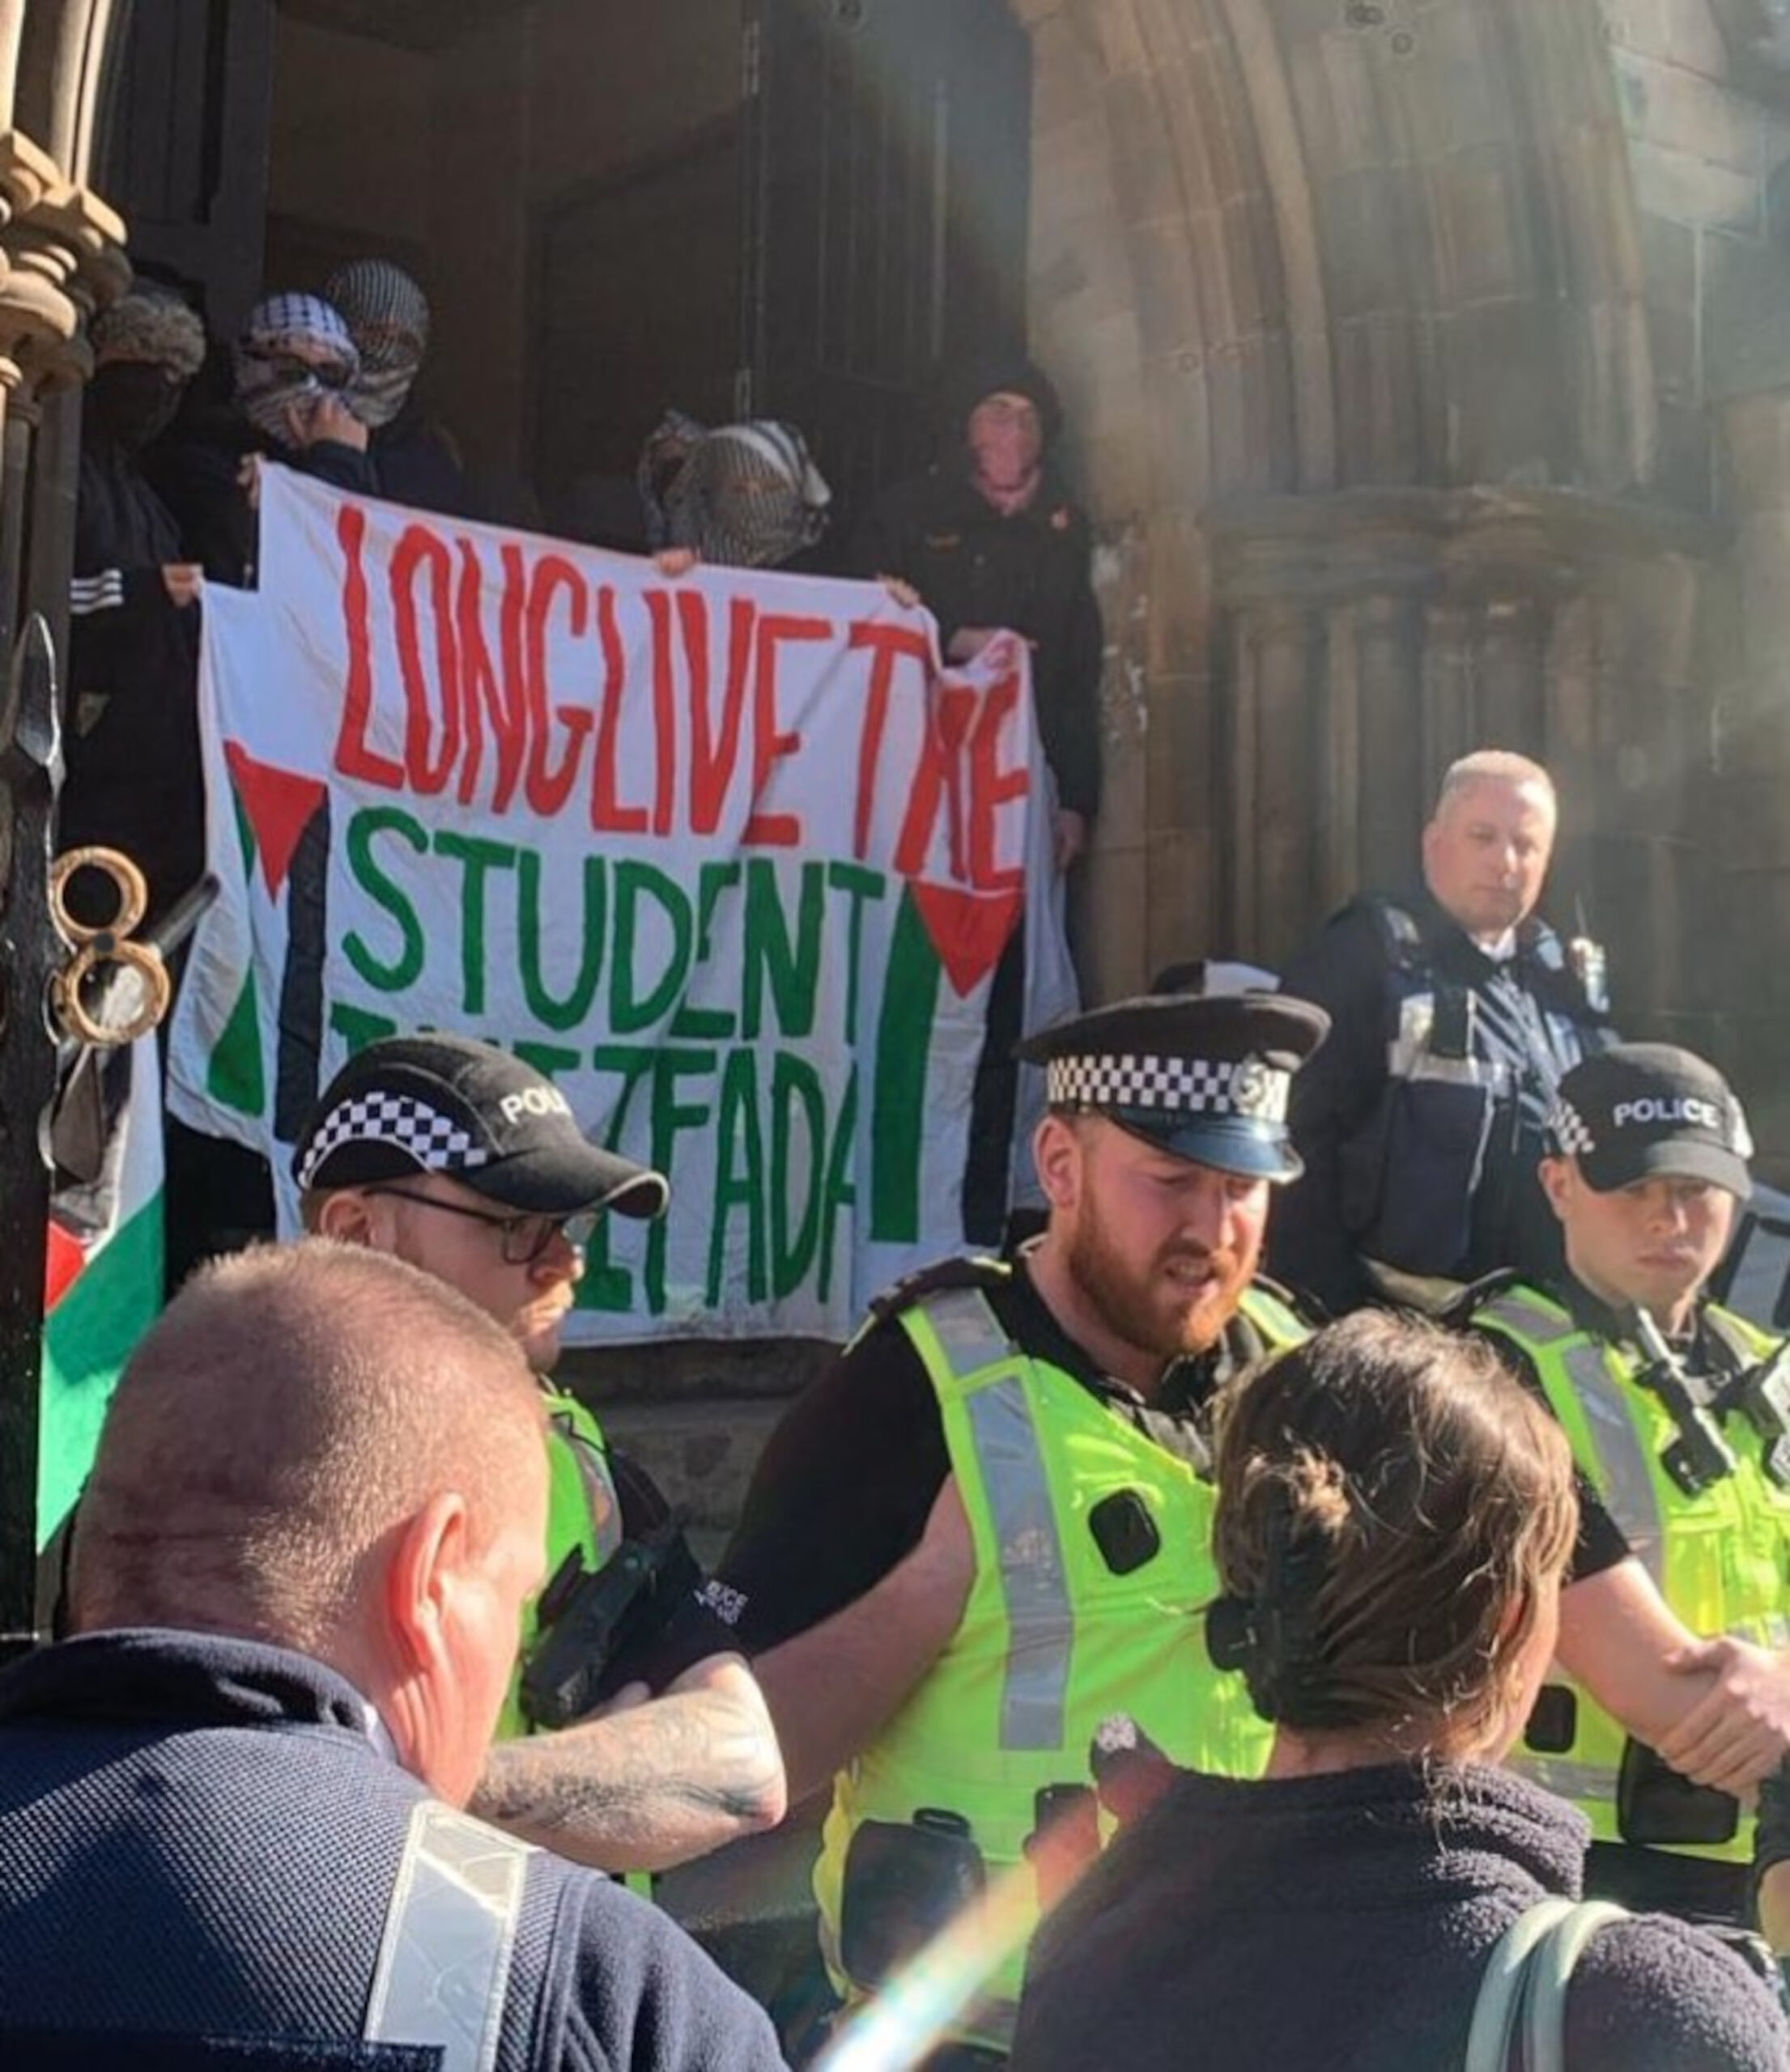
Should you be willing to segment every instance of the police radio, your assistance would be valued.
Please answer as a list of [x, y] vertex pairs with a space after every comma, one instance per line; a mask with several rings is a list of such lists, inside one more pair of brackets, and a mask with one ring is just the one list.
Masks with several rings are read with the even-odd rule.
[[1762, 1441], [1765, 1473], [1775, 1486], [1790, 1489], [1790, 1343], [1784, 1343], [1767, 1357], [1744, 1369], [1728, 1386], [1721, 1399], [1722, 1408], [1733, 1407], [1745, 1417]]
[[1661, 1463], [1671, 1480], [1685, 1496], [1693, 1497], [1737, 1470], [1738, 1462], [1701, 1394], [1650, 1314], [1637, 1304], [1634, 1314], [1634, 1336], [1649, 1365], [1638, 1381], [1659, 1397], [1672, 1419], [1678, 1434], [1661, 1454]]

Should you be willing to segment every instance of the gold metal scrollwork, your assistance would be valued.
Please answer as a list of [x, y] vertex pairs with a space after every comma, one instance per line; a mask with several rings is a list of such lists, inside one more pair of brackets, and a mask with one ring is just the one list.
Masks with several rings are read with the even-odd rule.
[[[168, 1012], [172, 996], [171, 979], [159, 948], [133, 939], [148, 909], [148, 889], [140, 868], [120, 851], [91, 845], [69, 851], [56, 858], [50, 870], [49, 900], [54, 923], [74, 953], [67, 966], [51, 980], [50, 1008], [68, 1037], [95, 1047], [121, 1047], [155, 1030]], [[109, 881], [117, 896], [116, 907], [104, 923], [84, 923], [70, 912], [66, 896], [70, 881], [83, 869], [95, 872]]]

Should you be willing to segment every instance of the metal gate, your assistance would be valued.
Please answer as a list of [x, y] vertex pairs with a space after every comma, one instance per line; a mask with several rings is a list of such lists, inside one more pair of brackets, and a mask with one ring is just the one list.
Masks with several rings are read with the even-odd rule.
[[966, 358], [1022, 345], [1029, 188], [1030, 40], [1001, 0], [750, 0], [746, 15], [744, 278], [739, 411], [787, 417], [804, 428], [835, 492], [843, 527], [875, 489], [930, 457], [927, 410], [941, 372]]

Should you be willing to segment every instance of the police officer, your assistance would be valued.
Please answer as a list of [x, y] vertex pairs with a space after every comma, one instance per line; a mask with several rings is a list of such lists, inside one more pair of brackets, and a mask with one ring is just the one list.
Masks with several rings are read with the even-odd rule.
[[[656, 1218], [670, 1199], [664, 1176], [586, 1140], [565, 1095], [533, 1068], [492, 1045], [434, 1033], [376, 1041], [350, 1059], [323, 1093], [300, 1136], [292, 1162], [307, 1230], [397, 1255], [455, 1288], [512, 1331], [540, 1378], [549, 1412], [551, 1481], [546, 1572], [549, 1580], [602, 1570], [625, 1541], [665, 1536], [669, 1505], [647, 1475], [610, 1450], [589, 1409], [547, 1380], [583, 1270], [584, 1249], [599, 1214]], [[701, 1581], [680, 1546], [649, 1616], [634, 1620], [635, 1646], [607, 1671], [602, 1696], [636, 1683], [660, 1693], [653, 1703], [559, 1732], [531, 1736], [513, 1684], [475, 1805], [485, 1815], [572, 1857], [614, 1871], [657, 1870], [780, 1820], [784, 1807], [781, 1764], [762, 1696]], [[523, 1623], [525, 1662], [538, 1641], [538, 1604], [531, 1601]]]
[[1295, 1089], [1291, 1129], [1307, 1170], [1277, 1210], [1269, 1257], [1275, 1274], [1339, 1314], [1380, 1293], [1437, 1308], [1448, 1292], [1420, 1289], [1420, 1280], [1468, 1281], [1503, 1267], [1546, 1274], [1558, 1263], [1558, 1238], [1534, 1176], [1558, 1076], [1607, 1037], [1601, 951], [1582, 940], [1568, 948], [1535, 915], [1554, 844], [1558, 807], [1548, 773], [1525, 757], [1482, 749], [1448, 769], [1422, 843], [1424, 890], [1402, 901], [1366, 896], [1344, 910], [1284, 974], [1288, 991], [1324, 1006], [1333, 1018], [1332, 1038]]
[[[746, 1594], [742, 1633], [754, 1647], [797, 1795], [834, 1781], [817, 1887], [828, 1970], [848, 1998], [867, 1995], [981, 1883], [1039, 1853], [1057, 1819], [1090, 1818], [1089, 1742], [1103, 1719], [1123, 1709], [1175, 1760], [1248, 1774], [1266, 1760], [1267, 1735], [1240, 1681], [1212, 1667], [1193, 1612], [1217, 1592], [1211, 1558], [1207, 1413], [1214, 1389], [1244, 1361], [1304, 1334], [1287, 1301], [1255, 1276], [1271, 1189], [1298, 1171], [1283, 1120], [1293, 1072], [1322, 1038], [1325, 1017], [1301, 1001], [1264, 994], [1229, 998], [1155, 997], [1106, 1006], [1023, 1042], [1020, 1055], [1045, 1068], [1049, 1109], [1033, 1140], [1049, 1217], [1044, 1235], [1010, 1259], [953, 1260], [898, 1286], [771, 1439], [720, 1577]], [[960, 2026], [959, 2048], [1000, 2053], [1010, 2036], [1023, 1952], [1015, 1950], [992, 1984], [992, 2000]]]
[[1737, 1802], [1790, 1749], [1790, 1658], [1784, 1653], [1790, 1558], [1790, 1375], [1777, 1345], [1703, 1296], [1749, 1187], [1747, 1127], [1738, 1101], [1715, 1068], [1682, 1048], [1639, 1043], [1614, 1047], [1583, 1062], [1563, 1078], [1541, 1179], [1564, 1236], [1565, 1270], [1546, 1285], [1505, 1276], [1471, 1292], [1463, 1312], [1545, 1395], [1571, 1437], [1581, 1479], [1582, 1531], [1565, 1591], [1557, 1664], [1567, 1675], [1546, 1688], [1512, 1760], [1586, 1811], [1593, 1829], [1588, 1886], [1628, 1904], [1733, 1920], [1744, 1913], [1754, 1822]]

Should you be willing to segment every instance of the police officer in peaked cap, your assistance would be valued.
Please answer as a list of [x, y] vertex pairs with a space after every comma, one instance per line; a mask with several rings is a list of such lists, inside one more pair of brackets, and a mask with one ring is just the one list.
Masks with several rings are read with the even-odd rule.
[[[529, 1064], [493, 1045], [454, 1034], [433, 1032], [379, 1038], [347, 1059], [323, 1092], [300, 1133], [291, 1163], [306, 1229], [401, 1258], [454, 1288], [511, 1331], [539, 1377], [547, 1415], [551, 1482], [546, 1593], [525, 1607], [518, 1668], [474, 1809], [597, 1868], [627, 1873], [654, 1871], [778, 1821], [785, 1808], [781, 1767], [766, 1707], [662, 1493], [642, 1468], [613, 1450], [589, 1408], [550, 1379], [598, 1217], [657, 1218], [669, 1204], [665, 1178], [588, 1139], [565, 1094]], [[637, 1591], [593, 1696], [604, 1699], [631, 1684], [653, 1692], [650, 1704], [572, 1726], [531, 1714], [526, 1667], [578, 1579], [627, 1573], [623, 1548], [657, 1546], [655, 1586]]]
[[[1260, 1771], [1269, 1739], [1239, 1680], [1213, 1667], [1193, 1613], [1214, 1595], [1207, 1424], [1214, 1391], [1245, 1361], [1306, 1331], [1287, 1297], [1256, 1276], [1271, 1195], [1300, 1170], [1286, 1121], [1294, 1076], [1323, 1039], [1327, 1017], [1303, 1001], [1261, 991], [1234, 997], [1154, 996], [1103, 1007], [1027, 1037], [1018, 1055], [1044, 1068], [1049, 1106], [1032, 1145], [1048, 1213], [1044, 1233], [1009, 1257], [952, 1259], [891, 1289], [836, 1363], [795, 1406], [766, 1450], [720, 1577], [747, 1598], [742, 1628], [772, 1707], [796, 1794], [833, 1782], [817, 1885], [827, 1969], [847, 2002], [874, 1993], [898, 1959], [984, 1879], [1015, 1866], [1063, 1807], [1091, 1807], [1089, 1745], [1101, 1721], [1124, 1709], [1175, 1760], [1232, 1774]], [[939, 2062], [983, 2062], [1005, 2052], [1018, 1995], [1023, 1951], [1008, 1960]]]

